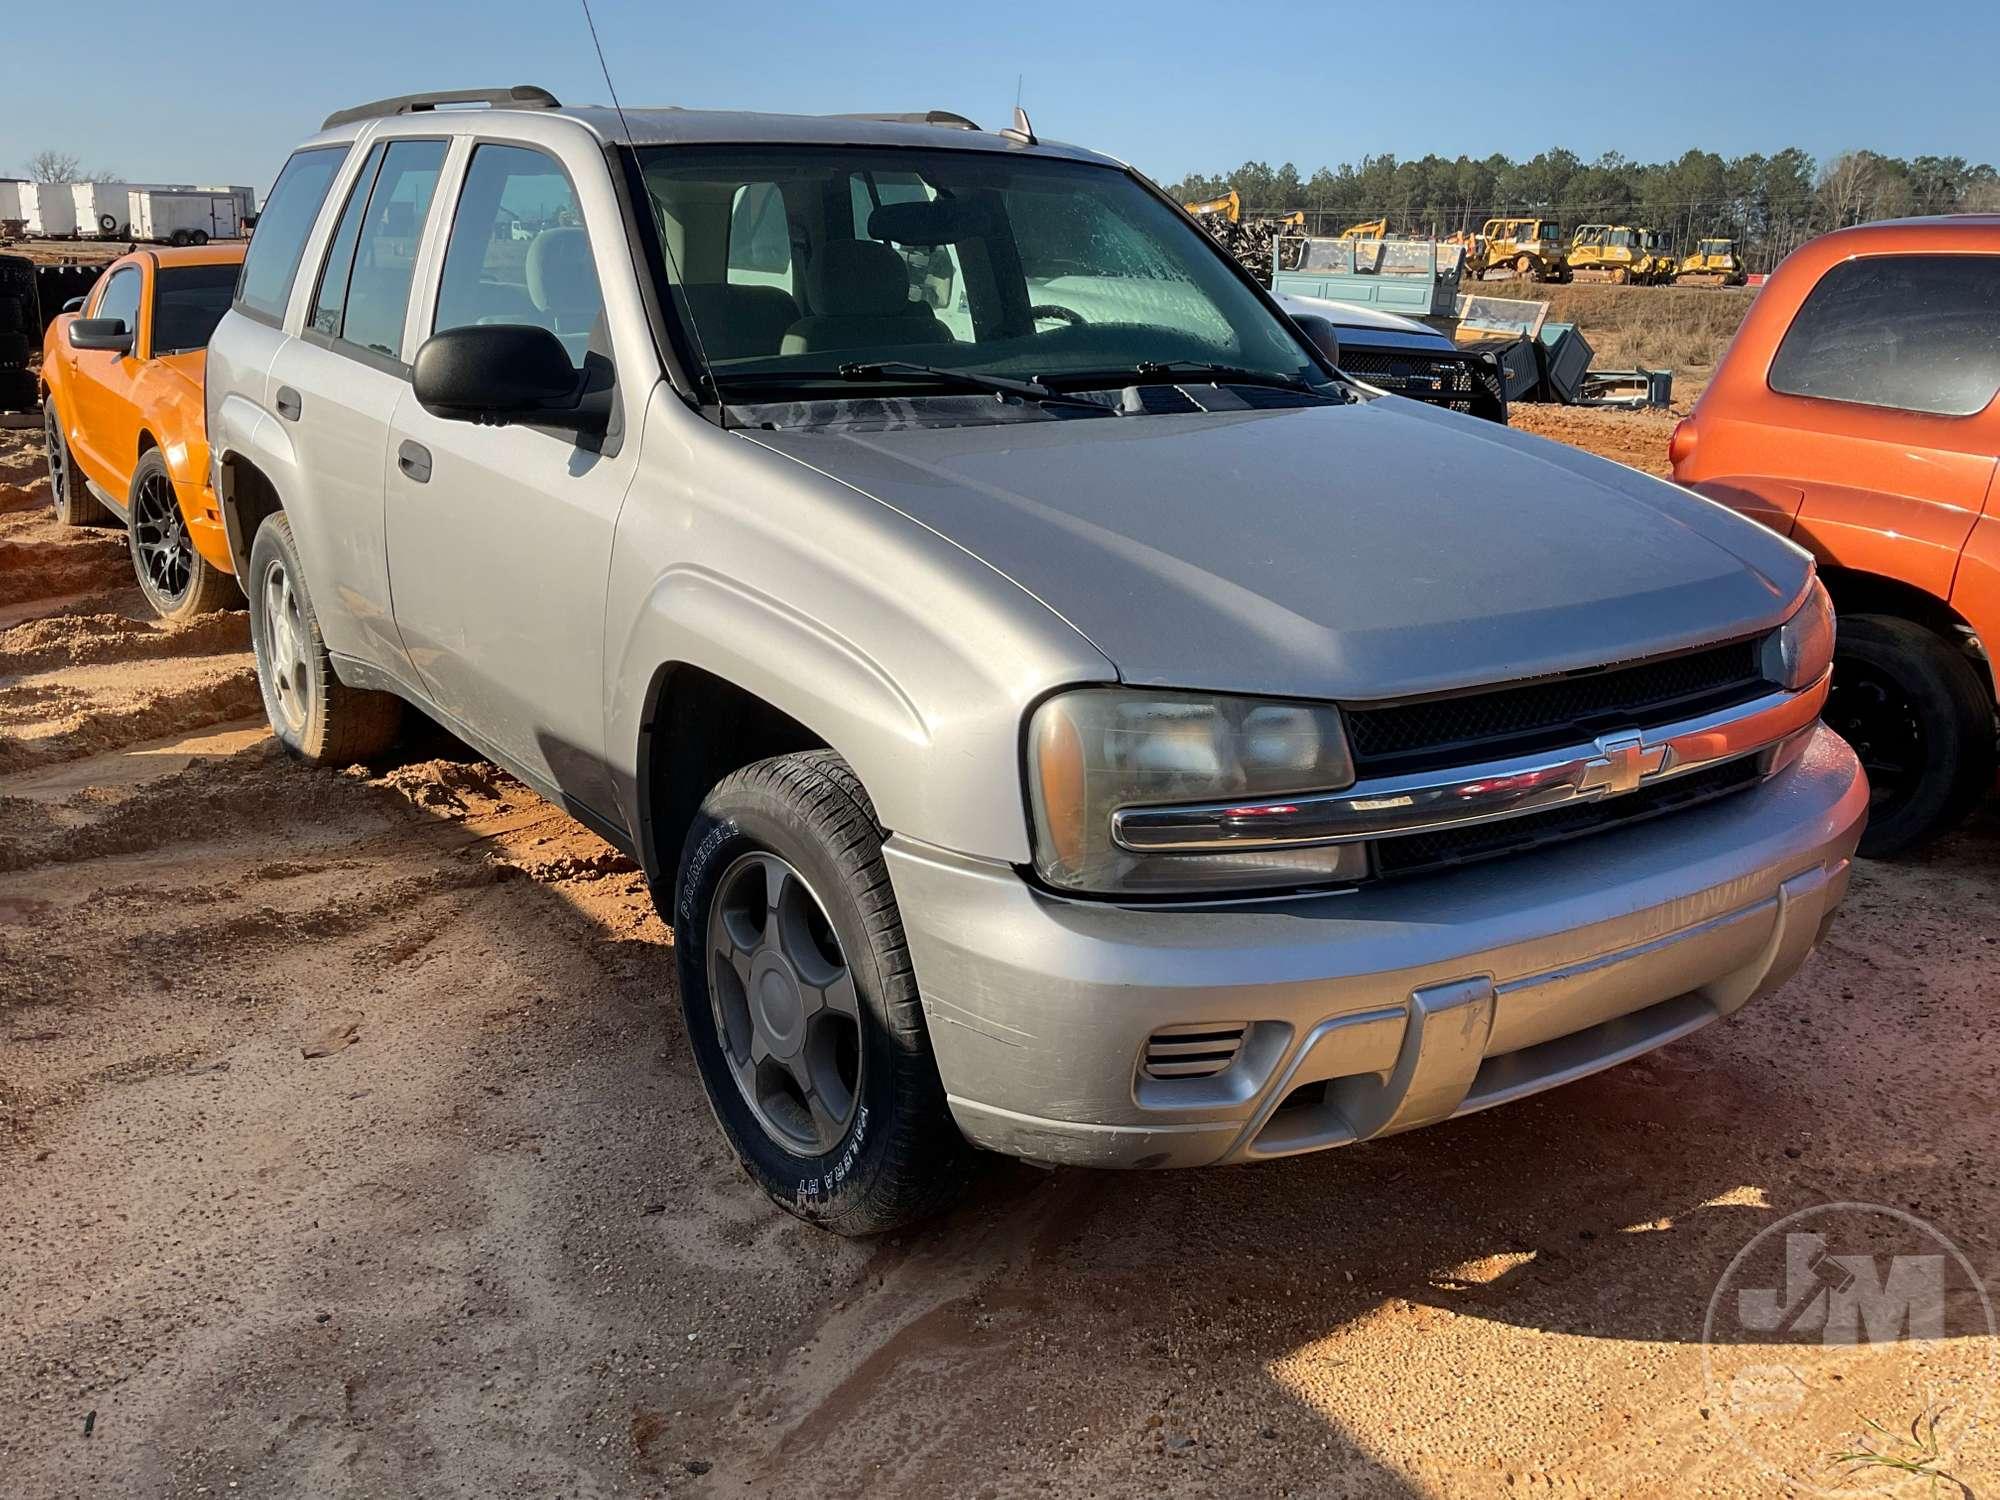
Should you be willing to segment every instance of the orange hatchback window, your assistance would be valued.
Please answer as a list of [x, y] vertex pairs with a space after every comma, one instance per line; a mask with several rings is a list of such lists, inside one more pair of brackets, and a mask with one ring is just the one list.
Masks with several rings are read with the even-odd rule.
[[1903, 255], [1859, 257], [1834, 266], [1818, 281], [1798, 311], [1772, 363], [1767, 381], [1777, 393], [1956, 417], [1971, 416], [1985, 409], [2000, 391], [2000, 255]]

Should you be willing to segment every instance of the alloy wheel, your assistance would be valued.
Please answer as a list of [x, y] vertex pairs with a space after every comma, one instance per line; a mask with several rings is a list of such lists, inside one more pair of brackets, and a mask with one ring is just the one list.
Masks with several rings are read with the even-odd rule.
[[1870, 777], [1871, 805], [1879, 815], [1884, 808], [1902, 803], [1912, 792], [1924, 768], [1928, 746], [1925, 728], [1911, 696], [1892, 677], [1851, 656], [1837, 662], [1822, 718], [1852, 747]]
[[854, 978], [822, 905], [801, 874], [777, 854], [755, 850], [733, 861], [717, 884], [708, 920], [708, 979], [716, 1032], [724, 1060], [749, 1108], [770, 1139], [794, 1156], [819, 1156], [832, 1151], [844, 1137], [858, 1107], [862, 1055], [860, 1009]]
[[50, 486], [51, 502], [58, 519], [64, 514], [70, 477], [70, 466], [66, 447], [52, 401], [49, 401], [45, 413], [45, 450]]
[[283, 561], [274, 561], [265, 572], [263, 587], [264, 600], [266, 668], [275, 699], [287, 729], [295, 736], [303, 735], [311, 710], [313, 679], [306, 646], [307, 632], [299, 599]]
[[144, 576], [154, 591], [171, 605], [182, 601], [193, 579], [194, 555], [186, 523], [168, 475], [154, 471], [143, 478], [133, 501], [131, 522], [133, 540]]

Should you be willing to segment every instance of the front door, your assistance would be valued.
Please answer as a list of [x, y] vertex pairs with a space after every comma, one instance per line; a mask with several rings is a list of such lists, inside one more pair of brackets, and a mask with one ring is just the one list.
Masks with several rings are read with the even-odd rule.
[[[406, 387], [390, 432], [386, 520], [396, 622], [426, 691], [440, 708], [518, 767], [586, 807], [607, 814], [615, 809], [604, 744], [604, 599], [614, 528], [637, 455], [636, 433], [622, 442], [579, 441], [576, 433], [520, 425], [495, 428], [439, 419], [424, 411]], [[572, 183], [552, 156], [521, 146], [482, 142], [472, 153], [441, 268], [432, 332], [473, 324], [528, 323], [552, 329], [595, 385], [613, 378], [613, 357], [605, 332], [596, 250], [623, 245], [617, 225], [586, 226]]]
[[100, 350], [69, 350], [73, 372], [71, 410], [64, 414], [71, 424], [69, 443], [84, 471], [121, 506], [125, 505], [137, 439], [131, 399], [131, 385], [141, 367], [142, 344], [141, 311], [145, 285], [140, 266], [129, 264], [117, 268], [105, 282], [85, 317], [122, 320], [135, 341], [129, 354]]

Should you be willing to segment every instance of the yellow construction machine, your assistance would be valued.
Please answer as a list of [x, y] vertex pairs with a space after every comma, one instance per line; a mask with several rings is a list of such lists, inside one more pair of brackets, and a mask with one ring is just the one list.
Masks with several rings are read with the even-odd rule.
[[1672, 277], [1676, 285], [1728, 286], [1744, 284], [1748, 276], [1736, 253], [1733, 238], [1703, 238], [1697, 242], [1694, 252], [1680, 261]]
[[1476, 240], [1484, 245], [1484, 253], [1479, 262], [1480, 275], [1502, 270], [1520, 279], [1542, 282], [1561, 282], [1570, 280], [1570, 264], [1558, 223], [1538, 217], [1487, 219]]
[[1388, 220], [1384, 217], [1351, 225], [1342, 231], [1338, 238], [1345, 240], [1370, 240], [1388, 238]]
[[1197, 219], [1219, 216], [1231, 225], [1239, 222], [1241, 217], [1241, 200], [1238, 192], [1233, 189], [1225, 195], [1184, 204], [1186, 211]]
[[1568, 252], [1568, 262], [1573, 278], [1578, 281], [1606, 281], [1618, 284], [1649, 284], [1664, 278], [1659, 238], [1649, 229], [1621, 225], [1587, 224], [1577, 229]]

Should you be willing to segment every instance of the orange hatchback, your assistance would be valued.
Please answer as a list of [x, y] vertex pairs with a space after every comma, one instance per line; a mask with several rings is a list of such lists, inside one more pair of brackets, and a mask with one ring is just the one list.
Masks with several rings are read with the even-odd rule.
[[1862, 853], [1883, 856], [1909, 849], [1955, 825], [1993, 788], [1996, 762], [1994, 653], [2000, 636], [2000, 216], [1963, 216], [1882, 223], [1828, 234], [1795, 251], [1765, 285], [1708, 388], [1671, 440], [1674, 478], [1790, 536], [1815, 554], [1839, 615], [1838, 648], [1825, 720], [1854, 745], [1870, 776], [1874, 802]]
[[52, 321], [44, 341], [45, 428], [52, 498], [59, 521], [73, 525], [125, 523], [139, 584], [156, 613], [173, 620], [240, 603], [217, 501], [210, 484], [203, 383], [207, 343], [231, 299], [246, 246], [214, 243], [191, 249], [140, 249], [110, 264], [77, 312], [67, 312]]

